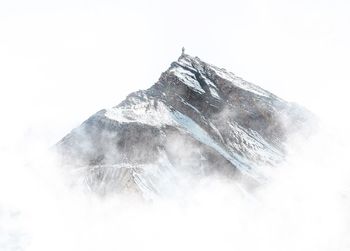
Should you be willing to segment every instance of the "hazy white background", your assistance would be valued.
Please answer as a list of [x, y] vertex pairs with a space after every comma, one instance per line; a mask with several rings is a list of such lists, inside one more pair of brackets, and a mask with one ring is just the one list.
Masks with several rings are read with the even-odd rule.
[[[15, 250], [19, 246], [35, 251], [48, 250], [210, 250], [308, 250], [349, 250], [349, 191], [344, 190], [349, 185], [348, 148], [347, 141], [334, 143], [339, 138], [348, 139], [350, 122], [348, 118], [350, 76], [348, 71], [350, 56], [350, 2], [346, 0], [312, 0], [168, 1], [88, 1], [68, 0], [54, 1], [0, 0], [0, 149], [1, 159], [0, 176], [0, 249]], [[119, 200], [104, 202], [74, 194], [63, 185], [58, 173], [47, 167], [47, 161], [29, 169], [23, 164], [57, 141], [89, 116], [100, 109], [118, 104], [127, 94], [135, 90], [147, 88], [156, 82], [161, 73], [180, 55], [182, 45], [187, 52], [217, 66], [226, 68], [238, 75], [288, 100], [295, 101], [312, 110], [335, 129], [312, 142], [301, 156], [292, 158], [288, 166], [275, 174], [275, 182], [264, 188], [256, 195], [263, 205], [247, 202], [233, 188], [222, 183], [206, 185], [194, 195], [195, 206], [180, 209], [166, 203], [156, 208], [136, 208], [132, 205], [119, 205]]]
[[64, 0], [59, 1], [19, 0], [0, 0], [0, 106], [2, 119], [1, 128], [1, 146], [25, 138], [32, 138], [45, 144], [52, 144], [92, 114], [100, 109], [118, 104], [131, 91], [147, 88], [156, 82], [161, 73], [180, 55], [181, 47], [185, 46], [188, 53], [220, 67], [226, 68], [238, 75], [269, 90], [286, 99], [298, 102], [315, 112], [333, 119], [344, 118], [347, 113], [350, 78], [348, 70], [350, 55], [350, 2], [346, 0], [287, 0], [203, 1], [134, 1], [104, 0], [94, 1]]

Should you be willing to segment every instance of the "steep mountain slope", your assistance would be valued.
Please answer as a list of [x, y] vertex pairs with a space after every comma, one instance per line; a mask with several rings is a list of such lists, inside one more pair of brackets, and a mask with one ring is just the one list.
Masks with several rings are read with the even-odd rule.
[[285, 101], [255, 85], [243, 80], [232, 73], [204, 62], [198, 58], [183, 54], [177, 61], [172, 63], [169, 69], [162, 74], [158, 82], [148, 89], [130, 94], [123, 102], [113, 108], [99, 111], [57, 143], [56, 147], [64, 163], [75, 167], [84, 179], [85, 183], [93, 190], [104, 193], [111, 191], [133, 191], [148, 197], [157, 194], [166, 195], [178, 187], [191, 186], [184, 176], [203, 177], [214, 174], [224, 175], [225, 177], [240, 176], [257, 183], [265, 182], [261, 170], [275, 165], [284, 159], [284, 146], [290, 134], [302, 132], [307, 133], [312, 129], [309, 124], [312, 114], [297, 105]]

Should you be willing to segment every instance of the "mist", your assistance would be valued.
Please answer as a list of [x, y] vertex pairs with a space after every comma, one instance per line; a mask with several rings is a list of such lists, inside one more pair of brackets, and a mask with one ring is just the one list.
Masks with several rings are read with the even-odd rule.
[[[185, 250], [296, 250], [301, 251], [350, 250], [350, 171], [348, 162], [349, 142], [348, 94], [350, 78], [346, 67], [350, 57], [348, 24], [350, 7], [347, 1], [217, 1], [194, 1], [175, 4], [157, 1], [140, 1], [75, 1], [4, 1], [0, 3], [0, 81], [1, 85], [0, 106], [2, 121], [0, 128], [0, 150], [1, 156], [0, 179], [0, 250]], [[296, 137], [290, 139], [287, 160], [276, 168], [265, 170], [270, 181], [248, 194], [238, 182], [217, 177], [202, 180], [177, 196], [159, 198], [146, 202], [135, 196], [113, 194], [103, 197], [87, 191], [70, 173], [60, 167], [48, 149], [89, 116], [100, 109], [118, 104], [129, 92], [150, 87], [172, 61], [179, 57], [181, 46], [185, 46], [188, 53], [225, 68], [290, 101], [295, 101], [308, 108], [320, 118], [320, 129], [306, 141]]]
[[160, 197], [147, 202], [135, 196], [126, 194], [122, 195], [114, 194], [102, 197], [86, 190], [83, 185], [77, 184], [55, 161], [47, 151], [42, 152], [28, 162], [23, 162], [18, 152], [4, 159], [1, 174], [0, 248], [4, 250], [123, 250], [176, 250], [211, 249], [228, 250], [348, 250], [349, 246], [350, 221], [349, 217], [350, 195], [349, 180], [350, 176], [346, 158], [348, 150], [341, 139], [323, 129], [307, 142], [295, 139], [293, 146], [289, 151], [288, 160], [268, 173], [269, 182], [248, 194], [235, 180], [210, 177], [202, 180], [180, 196]]

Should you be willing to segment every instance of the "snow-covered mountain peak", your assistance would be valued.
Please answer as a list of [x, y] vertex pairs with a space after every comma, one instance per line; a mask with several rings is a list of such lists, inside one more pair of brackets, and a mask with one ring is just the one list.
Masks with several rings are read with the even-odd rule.
[[255, 183], [264, 182], [265, 178], [261, 170], [274, 166], [284, 160], [284, 146], [287, 141], [289, 133], [309, 129], [310, 113], [301, 107], [283, 100], [265, 90], [240, 78], [226, 70], [204, 62], [198, 58], [183, 54], [177, 61], [173, 62], [167, 70], [162, 73], [157, 83], [148, 89], [132, 93], [125, 100], [115, 107], [101, 111], [92, 116], [79, 127], [75, 129], [57, 144], [57, 149], [65, 164], [79, 166], [85, 183], [92, 189], [100, 192], [133, 190], [145, 196], [163, 194], [173, 186], [182, 186], [185, 180], [181, 174], [185, 173], [190, 174], [199, 179], [214, 173], [229, 177], [237, 175], [244, 177]]
[[212, 95], [217, 98], [219, 98], [218, 91], [224, 91], [225, 87], [225, 83], [241, 89], [245, 91], [251, 92], [257, 95], [268, 97], [272, 96], [277, 97], [263, 89], [251, 83], [244, 80], [233, 73], [223, 68], [220, 68], [205, 62], [200, 59], [201, 58], [191, 56], [187, 54], [182, 54], [177, 61], [173, 62], [169, 68], [168, 72], [174, 75], [184, 84], [188, 85], [196, 91], [200, 93], [207, 93], [203, 89], [207, 88], [209, 90], [208, 94]]

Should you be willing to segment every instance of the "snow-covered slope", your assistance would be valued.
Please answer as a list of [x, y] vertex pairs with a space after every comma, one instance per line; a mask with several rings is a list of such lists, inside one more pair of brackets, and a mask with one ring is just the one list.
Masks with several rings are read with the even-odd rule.
[[308, 133], [310, 129], [309, 122], [312, 114], [297, 105], [285, 101], [255, 85], [245, 81], [224, 69], [205, 63], [198, 58], [183, 54], [178, 60], [172, 63], [169, 69], [162, 74], [158, 82], [147, 90], [131, 93], [120, 105], [98, 112], [61, 140], [56, 147], [64, 163], [75, 167], [86, 184], [93, 190], [104, 193], [111, 191], [132, 191], [140, 193], [145, 197], [151, 197], [157, 194], [165, 195], [177, 188], [182, 188], [189, 185], [185, 178], [188, 174], [199, 179], [213, 174], [231, 177], [239, 175], [257, 183], [264, 182], [265, 178], [261, 171], [265, 168], [272, 167], [284, 159], [284, 146], [289, 134], [302, 131]]

